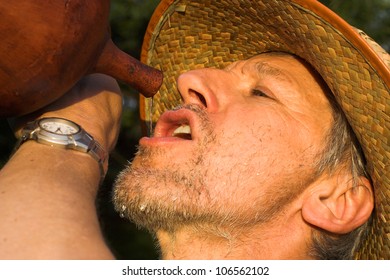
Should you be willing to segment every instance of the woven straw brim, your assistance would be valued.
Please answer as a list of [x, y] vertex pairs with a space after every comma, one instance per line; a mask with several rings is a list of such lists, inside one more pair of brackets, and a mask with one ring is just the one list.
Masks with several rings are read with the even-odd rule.
[[167, 0], [161, 2], [154, 13], [145, 36], [141, 61], [164, 71], [164, 82], [159, 92], [153, 99], [153, 107], [150, 101], [141, 97], [141, 116], [145, 123], [155, 122], [163, 111], [175, 107], [181, 100], [176, 88], [176, 80], [179, 74], [192, 69], [211, 67], [223, 68], [233, 61], [244, 59], [266, 51], [281, 51], [295, 54], [306, 60], [320, 73], [331, 89], [345, 113], [361, 144], [368, 162], [368, 168], [375, 188], [375, 214], [369, 236], [356, 256], [357, 259], [390, 259], [390, 206], [389, 202], [390, 192], [390, 98], [389, 94], [390, 80], [389, 64], [379, 57], [387, 56], [380, 48], [374, 50], [362, 36], [336, 15], [319, 3], [312, 0], [218, 0], [179, 1]]

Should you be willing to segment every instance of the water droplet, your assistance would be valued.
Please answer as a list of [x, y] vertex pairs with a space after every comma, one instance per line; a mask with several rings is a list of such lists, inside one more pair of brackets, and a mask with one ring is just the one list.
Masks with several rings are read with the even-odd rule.
[[125, 214], [124, 214], [127, 208], [125, 205], [122, 205], [121, 208], [119, 215], [122, 219], [123, 218], [125, 217]]
[[146, 204], [143, 204], [139, 207], [140, 211], [145, 211], [145, 210], [147, 206]]
[[153, 97], [152, 97], [150, 98], [149, 99], [149, 113], [148, 111], [149, 115], [149, 136], [152, 136], [153, 134]]

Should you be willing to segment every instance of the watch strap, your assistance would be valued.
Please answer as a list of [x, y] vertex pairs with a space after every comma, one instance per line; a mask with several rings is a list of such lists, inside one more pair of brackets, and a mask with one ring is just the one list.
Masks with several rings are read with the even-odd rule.
[[92, 137], [92, 140], [89, 145], [87, 153], [89, 153], [94, 159], [98, 161], [102, 179], [102, 181], [105, 176], [104, 164], [105, 160], [106, 162], [107, 154], [103, 147], [91, 136], [90, 135], [88, 136]]
[[39, 123], [40, 119], [34, 121], [28, 122], [22, 130], [22, 134], [16, 143], [11, 156], [18, 150], [23, 143], [29, 140], [34, 140], [39, 143], [48, 145], [53, 146], [59, 146], [64, 148], [78, 151], [90, 154], [94, 159], [98, 162], [101, 175], [101, 183], [105, 176], [105, 171], [104, 164], [107, 158], [107, 153], [104, 148], [100, 145], [98, 141], [81, 127], [80, 128], [80, 132], [78, 132], [78, 137], [74, 137], [70, 136], [67, 144], [62, 145], [58, 145], [58, 143], [53, 143], [53, 145], [48, 141], [40, 141], [39, 130]]
[[15, 145], [11, 154], [11, 157], [20, 147], [23, 143], [29, 140], [33, 139], [33, 134], [32, 134], [37, 127], [37, 121], [31, 121], [26, 124], [25, 127], [22, 128], [21, 137], [17, 139], [17, 141]]

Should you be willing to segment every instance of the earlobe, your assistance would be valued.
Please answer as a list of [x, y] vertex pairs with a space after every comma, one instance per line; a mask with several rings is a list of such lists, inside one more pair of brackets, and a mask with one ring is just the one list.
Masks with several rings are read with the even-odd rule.
[[360, 177], [357, 186], [353, 186], [352, 180], [348, 180], [330, 179], [323, 181], [312, 190], [306, 197], [302, 206], [302, 218], [308, 223], [314, 226], [336, 234], [344, 234], [352, 231], [367, 221], [371, 214], [373, 209], [373, 194], [370, 182], [364, 177]]

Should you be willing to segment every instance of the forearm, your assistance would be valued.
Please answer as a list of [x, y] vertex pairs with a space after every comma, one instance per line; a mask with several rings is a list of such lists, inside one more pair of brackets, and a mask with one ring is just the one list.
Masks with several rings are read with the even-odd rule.
[[104, 242], [97, 217], [95, 205], [95, 198], [100, 178], [99, 165], [90, 155], [75, 151], [56, 148], [40, 144], [33, 141], [28, 141], [22, 145], [18, 151], [0, 172], [0, 259], [90, 259], [113, 258], [111, 253]]

